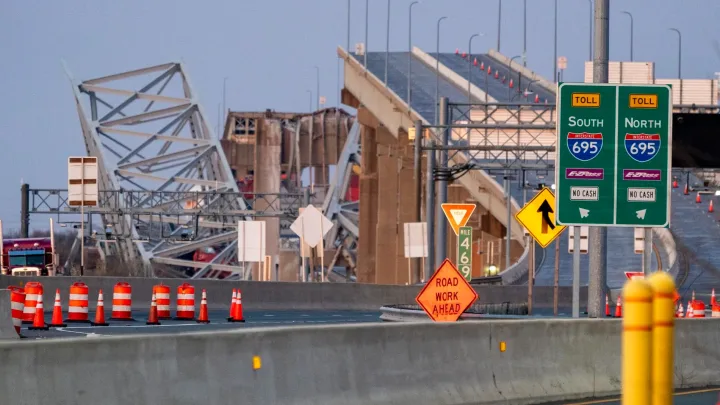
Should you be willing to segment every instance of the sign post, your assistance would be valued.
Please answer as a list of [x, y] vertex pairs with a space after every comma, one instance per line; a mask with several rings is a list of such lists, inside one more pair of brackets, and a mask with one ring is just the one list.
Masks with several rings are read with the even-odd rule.
[[[672, 117], [672, 94], [670, 85], [646, 85], [598, 83], [586, 84], [560, 83], [558, 87], [556, 187], [558, 195], [556, 204], [557, 222], [562, 225], [575, 226], [574, 238], [576, 248], [580, 242], [580, 226], [617, 227], [645, 227], [645, 241], [651, 243], [651, 227], [669, 227], [670, 219]], [[573, 251], [573, 301], [579, 300], [579, 248]], [[573, 316], [577, 316], [574, 304]]]
[[468, 283], [472, 278], [472, 227], [467, 226], [459, 227], [458, 246], [457, 257], [458, 269]]
[[81, 238], [80, 252], [81, 258], [80, 271], [80, 275], [84, 276], [84, 251], [85, 225], [84, 206], [98, 206], [99, 193], [98, 184], [98, 163], [96, 157], [68, 157], [68, 206], [73, 207], [79, 206], [81, 218]]

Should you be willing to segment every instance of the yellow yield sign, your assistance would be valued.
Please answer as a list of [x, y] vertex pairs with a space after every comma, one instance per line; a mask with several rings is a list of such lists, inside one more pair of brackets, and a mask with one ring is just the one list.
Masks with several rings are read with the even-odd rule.
[[545, 248], [565, 230], [565, 226], [556, 224], [556, 216], [554, 211], [555, 203], [555, 195], [547, 188], [543, 188], [540, 192], [523, 207], [515, 216], [518, 222], [525, 227], [528, 232], [541, 247]]

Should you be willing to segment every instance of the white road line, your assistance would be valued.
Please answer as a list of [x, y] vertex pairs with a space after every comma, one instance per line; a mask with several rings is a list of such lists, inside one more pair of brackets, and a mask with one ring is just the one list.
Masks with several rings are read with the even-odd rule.
[[[154, 325], [121, 325], [99, 326], [81, 326], [68, 328], [63, 330], [72, 329], [92, 329], [99, 328], [97, 329], [110, 328], [145, 328], [168, 327], [191, 326], [199, 326], [203, 324], [195, 323], [190, 323], [188, 324], [176, 324]], [[82, 331], [77, 333], [83, 333]]]
[[85, 332], [68, 330], [64, 328], [56, 328], [55, 330], [68, 333], [81, 334], [86, 336], [87, 337], [96, 337], [103, 336], [103, 335], [95, 333], [89, 332], [90, 333]]

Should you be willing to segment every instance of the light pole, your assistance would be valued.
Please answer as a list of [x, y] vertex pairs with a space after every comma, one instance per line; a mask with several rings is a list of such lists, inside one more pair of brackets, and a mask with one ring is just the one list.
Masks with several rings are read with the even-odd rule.
[[628, 15], [630, 19], [630, 62], [634, 61], [633, 47], [634, 39], [634, 24], [633, 17], [631, 13], [626, 11], [622, 11], [622, 13]]
[[317, 65], [313, 67], [315, 67], [316, 71], [316, 110], [320, 109], [319, 105], [320, 83], [320, 71], [318, 66]]
[[443, 16], [437, 20], [436, 37], [436, 67], [435, 71], [436, 75], [436, 87], [435, 98], [436, 102], [435, 111], [435, 117], [434, 122], [436, 126], [438, 124], [439, 106], [439, 73], [440, 43], [440, 22], [448, 17]]
[[523, 52], [522, 56], [523, 60], [523, 66], [527, 66], [527, 62], [526, 58], [527, 52], [527, 0], [523, 0]]
[[472, 68], [472, 61], [471, 63], [472, 55], [472, 40], [479, 36], [484, 36], [484, 33], [477, 33], [479, 34], [474, 34], [469, 38], [468, 53], [468, 104], [471, 104], [471, 88]]
[[223, 95], [222, 114], [222, 118], [224, 118], [226, 113], [226, 85], [228, 78], [229, 77], [224, 77], [223, 82]]
[[590, 8], [589, 13], [589, 61], [593, 61], [593, 10], [594, 6], [593, 4], [593, 0], [588, 0]]
[[386, 35], [386, 43], [385, 66], [385, 78], [384, 83], [387, 88], [388, 81], [388, 72], [389, 54], [390, 32], [390, 13], [391, 9], [390, 4], [390, 0], [387, 0], [387, 12]]
[[347, 47], [346, 51], [350, 53], [350, 36], [351, 16], [351, 0], [347, 0]]
[[497, 28], [498, 26], [497, 41], [497, 51], [500, 52], [501, 38], [501, 18], [502, 0], [498, 0], [498, 21]]
[[682, 50], [682, 38], [681, 33], [678, 29], [674, 28], [669, 28], [669, 30], [676, 32], [678, 35], [678, 79], [681, 79], [681, 70]]
[[553, 82], [557, 82], [558, 78], [557, 77], [557, 41], [557, 30], [558, 14], [557, 9], [558, 1], [556, 0], [554, 2], [554, 59]]
[[306, 92], [309, 93], [309, 110], [312, 114], [313, 110], [313, 107], [312, 109], [313, 103], [313, 94], [312, 90], [307, 89]]
[[413, 1], [409, 6], [409, 10], [408, 14], [409, 18], [408, 41], [408, 73], [407, 96], [407, 103], [410, 110], [412, 109], [411, 104], [411, 71], [412, 49], [412, 8], [414, 5], [419, 3], [419, 1]]
[[364, 67], [366, 71], [367, 69], [367, 62], [368, 42], [368, 38], [369, 16], [369, 0], [366, 0], [365, 5], [365, 33], [364, 48], [365, 46], [364, 53]]

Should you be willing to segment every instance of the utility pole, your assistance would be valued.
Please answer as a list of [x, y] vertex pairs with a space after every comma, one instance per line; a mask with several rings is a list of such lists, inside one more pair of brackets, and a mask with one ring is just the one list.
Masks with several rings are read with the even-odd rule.
[[[588, 236], [589, 250], [588, 316], [592, 318], [599, 318], [604, 316], [604, 303], [603, 299], [607, 286], [607, 227], [590, 227]], [[595, 17], [593, 79], [593, 83], [608, 83], [609, 46], [609, 30], [610, 0], [595, 0]], [[576, 227], [576, 240], [580, 228]], [[579, 249], [579, 244], [575, 244], [575, 249]]]

